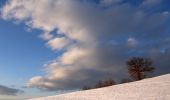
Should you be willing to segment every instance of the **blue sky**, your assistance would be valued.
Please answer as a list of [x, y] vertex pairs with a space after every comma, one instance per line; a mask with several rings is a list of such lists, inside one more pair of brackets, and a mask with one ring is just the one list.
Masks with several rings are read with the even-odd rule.
[[[1, 68], [0, 75], [0, 84], [8, 89], [16, 89], [14, 93], [10, 94], [17, 94], [21, 90], [25, 92], [17, 96], [5, 95], [0, 95], [0, 100], [7, 98], [10, 100], [28, 97], [50, 95], [54, 94], [58, 91], [63, 90], [68, 90], [68, 91], [81, 88], [83, 85], [95, 83], [97, 80], [110, 77], [118, 80], [127, 76], [125, 63], [127, 59], [133, 56], [137, 56], [148, 57], [152, 59], [157, 67], [157, 69], [154, 75], [158, 75], [165, 74], [170, 72], [168, 59], [170, 59], [170, 14], [169, 0], [111, 0], [77, 0], [71, 1], [53, 0], [31, 1], [23, 0], [9, 1], [8, 4], [4, 4], [9, 0], [1, 0], [0, 3], [1, 12], [0, 23], [0, 68]], [[41, 5], [38, 8], [37, 5]]]
[[0, 66], [1, 70], [0, 75], [0, 81], [1, 85], [4, 85], [10, 87], [19, 88], [26, 91], [29, 91], [29, 88], [28, 90], [21, 87], [24, 87], [26, 82], [28, 81], [30, 77], [32, 77], [36, 75], [44, 75], [45, 73], [43, 68], [41, 67], [50, 60], [55, 58], [58, 53], [51, 50], [45, 45], [45, 41], [41, 40], [38, 36], [38, 34], [42, 31], [35, 30], [31, 30], [31, 32], [29, 32], [26, 30], [26, 26], [22, 24], [17, 24], [9, 21], [5, 21], [1, 19], [0, 20], [0, 28], [1, 26], [0, 33], [0, 56], [1, 54], [0, 61], [1, 61]]
[[[15, 22], [7, 21], [0, 19], [0, 52], [1, 50], [0, 55], [1, 55], [0, 60], [1, 61], [0, 66], [1, 70], [0, 75], [0, 84], [5, 86], [17, 88], [24, 89], [25, 84], [28, 80], [29, 78], [34, 76], [38, 74], [39, 75], [44, 75], [45, 72], [43, 71], [42, 66], [47, 62], [50, 60], [55, 58], [58, 52], [54, 52], [48, 48], [45, 44], [45, 41], [39, 38], [38, 35], [42, 32], [39, 30], [35, 30], [27, 31], [27, 26], [21, 23], [21, 24]], [[0, 2], [1, 8], [6, 0]]]

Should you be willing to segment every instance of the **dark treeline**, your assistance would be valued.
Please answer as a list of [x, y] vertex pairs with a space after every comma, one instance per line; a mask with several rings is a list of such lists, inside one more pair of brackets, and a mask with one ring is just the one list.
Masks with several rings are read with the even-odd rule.
[[[146, 58], [138, 57], [135, 57], [131, 58], [126, 62], [128, 73], [130, 76], [129, 78], [125, 78], [121, 80], [120, 84], [125, 83], [136, 81], [141, 80], [145, 78], [149, 77], [148, 73], [152, 73], [155, 69], [153, 66], [153, 62], [150, 59]], [[114, 85], [117, 83], [112, 79], [108, 79], [104, 80], [100, 80], [95, 84], [97, 85], [91, 86], [85, 86], [81, 89], [83, 90], [87, 90], [92, 89], [105, 87]]]
[[85, 86], [81, 89], [84, 90], [93, 89], [105, 87], [115, 85], [117, 83], [112, 79], [107, 79], [105, 80], [99, 80], [95, 85], [90, 87], [91, 86]]

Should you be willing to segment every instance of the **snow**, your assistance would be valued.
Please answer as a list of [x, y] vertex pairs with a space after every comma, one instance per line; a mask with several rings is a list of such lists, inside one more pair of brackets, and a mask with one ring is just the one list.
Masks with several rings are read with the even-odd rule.
[[56, 95], [58, 96], [52, 96], [40, 98], [30, 99], [31, 100], [170, 100], [170, 74], [166, 74], [168, 75], [157, 76], [159, 77], [150, 78], [139, 81], [128, 83], [113, 86], [97, 89], [88, 90], [84, 91], [80, 91], [66, 94]]

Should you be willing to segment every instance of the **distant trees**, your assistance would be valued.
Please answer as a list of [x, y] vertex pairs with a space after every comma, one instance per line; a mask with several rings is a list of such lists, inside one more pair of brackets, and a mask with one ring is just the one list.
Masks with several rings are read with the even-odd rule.
[[100, 80], [93, 86], [92, 87], [88, 86], [85, 86], [81, 89], [83, 90], [87, 90], [92, 89], [105, 87], [115, 85], [117, 83], [112, 79], [108, 79], [104, 80]]
[[155, 68], [154, 69], [153, 64], [151, 60], [147, 58], [138, 57], [134, 57], [130, 59], [127, 61], [127, 63], [128, 71], [131, 77], [136, 80], [140, 80], [146, 78], [147, 74], [147, 73], [152, 72], [153, 72]]
[[115, 85], [117, 83], [115, 81], [111, 79], [109, 79], [102, 81], [103, 80], [99, 80], [97, 84], [96, 83], [95, 88], [99, 88], [104, 87]]

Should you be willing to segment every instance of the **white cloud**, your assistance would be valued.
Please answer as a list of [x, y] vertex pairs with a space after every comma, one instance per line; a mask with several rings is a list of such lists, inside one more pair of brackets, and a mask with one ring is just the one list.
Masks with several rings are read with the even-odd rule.
[[40, 39], [41, 38], [45, 40], [51, 40], [54, 36], [51, 34], [47, 32], [45, 32], [45, 33], [40, 35]]
[[76, 47], [77, 48], [72, 48], [69, 50], [67, 50], [69, 51], [65, 53], [61, 56], [60, 61], [61, 62], [66, 65], [77, 63], [79, 60], [87, 56], [88, 55], [88, 51], [84, 50], [80, 48]]
[[64, 37], [59, 37], [61, 38], [58, 37], [50, 40], [49, 40], [47, 44], [54, 50], [61, 50], [69, 44], [69, 40]]
[[35, 87], [40, 88], [46, 90], [46, 89], [56, 86], [52, 83], [47, 81], [49, 80], [40, 76], [36, 76], [36, 77], [31, 78], [27, 84], [28, 88], [29, 87], [37, 86]]

